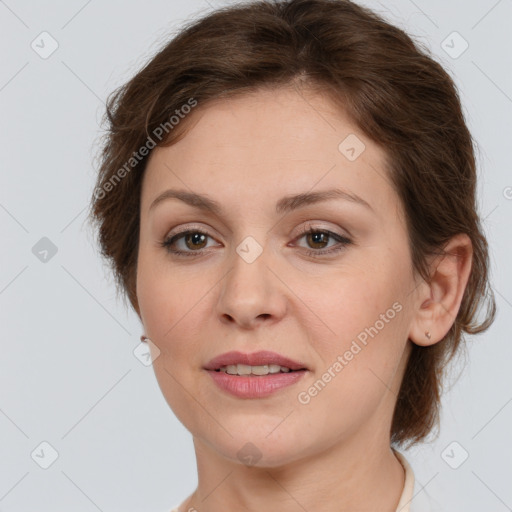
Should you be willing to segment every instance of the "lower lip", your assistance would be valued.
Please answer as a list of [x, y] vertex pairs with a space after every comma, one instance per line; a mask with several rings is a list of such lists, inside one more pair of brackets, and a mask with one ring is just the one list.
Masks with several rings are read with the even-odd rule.
[[233, 375], [220, 371], [208, 371], [216, 385], [223, 390], [237, 397], [244, 398], [264, 398], [279, 390], [295, 383], [304, 376], [307, 370], [301, 370], [285, 373], [284, 372], [260, 376], [241, 376]]

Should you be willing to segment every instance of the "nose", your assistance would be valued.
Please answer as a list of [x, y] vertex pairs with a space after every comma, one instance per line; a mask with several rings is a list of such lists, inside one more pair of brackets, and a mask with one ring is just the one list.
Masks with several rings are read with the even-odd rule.
[[247, 260], [234, 251], [233, 256], [230, 260], [230, 267], [220, 284], [220, 290], [217, 305], [217, 313], [222, 323], [236, 324], [242, 328], [247, 329], [256, 328], [261, 322], [266, 325], [277, 322], [285, 315], [287, 307], [286, 287], [274, 269], [269, 255], [269, 251], [264, 249], [262, 253], [253, 261]]

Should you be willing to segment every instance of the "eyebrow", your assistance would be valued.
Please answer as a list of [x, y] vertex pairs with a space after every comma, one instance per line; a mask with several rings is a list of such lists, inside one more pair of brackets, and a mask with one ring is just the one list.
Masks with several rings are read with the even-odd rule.
[[[275, 214], [280, 214], [287, 213], [312, 204], [329, 200], [337, 199], [346, 200], [363, 206], [374, 211], [370, 204], [358, 195], [349, 192], [341, 189], [330, 189], [322, 191], [302, 193], [283, 197], [276, 203]], [[155, 198], [150, 206], [149, 211], [153, 210], [158, 204], [171, 199], [177, 199], [191, 206], [222, 217], [223, 210], [221, 204], [203, 195], [183, 190], [168, 189]]]

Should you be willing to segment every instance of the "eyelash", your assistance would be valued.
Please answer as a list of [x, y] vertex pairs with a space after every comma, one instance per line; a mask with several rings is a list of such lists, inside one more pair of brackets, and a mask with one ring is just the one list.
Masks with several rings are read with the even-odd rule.
[[[308, 225], [295, 240], [298, 240], [309, 234], [325, 234], [339, 242], [340, 246], [328, 249], [329, 250], [306, 250], [306, 255], [314, 257], [322, 257], [331, 254], [337, 253], [345, 249], [348, 245], [352, 244], [352, 240], [337, 233], [327, 230], [310, 227]], [[165, 248], [170, 254], [179, 257], [196, 257], [201, 255], [204, 250], [194, 251], [186, 251], [174, 250], [170, 248], [176, 241], [190, 234], [201, 234], [210, 237], [208, 233], [200, 229], [187, 229], [170, 237], [159, 243], [161, 247]]]

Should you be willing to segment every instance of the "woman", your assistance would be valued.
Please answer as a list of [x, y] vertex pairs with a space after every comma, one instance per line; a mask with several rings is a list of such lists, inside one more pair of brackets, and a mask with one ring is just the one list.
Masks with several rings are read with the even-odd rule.
[[[140, 318], [160, 388], [171, 409], [193, 436], [198, 470], [198, 488], [173, 510], [209, 512], [237, 510], [423, 512], [436, 506], [426, 490], [418, 492], [410, 465], [398, 449], [423, 441], [438, 423], [440, 389], [446, 366], [464, 342], [463, 333], [482, 333], [493, 321], [496, 306], [488, 282], [488, 248], [476, 209], [476, 178], [473, 148], [454, 83], [440, 65], [419, 49], [404, 32], [352, 2], [333, 0], [290, 0], [278, 2], [260, 1], [221, 9], [187, 26], [108, 101], [109, 124], [91, 214], [97, 224], [103, 254], [110, 259], [117, 281]], [[488, 314], [479, 324], [475, 314], [488, 296]]]

